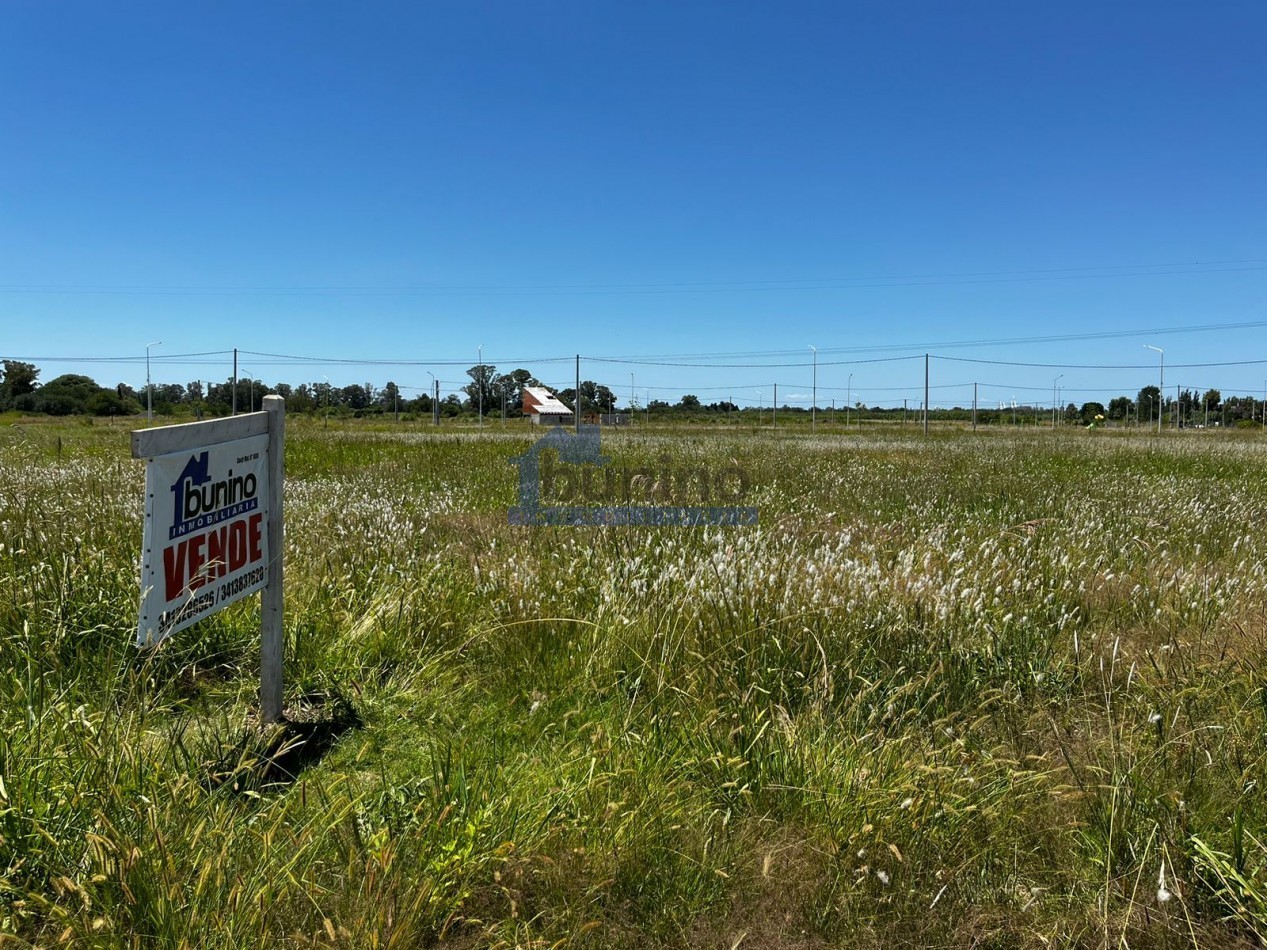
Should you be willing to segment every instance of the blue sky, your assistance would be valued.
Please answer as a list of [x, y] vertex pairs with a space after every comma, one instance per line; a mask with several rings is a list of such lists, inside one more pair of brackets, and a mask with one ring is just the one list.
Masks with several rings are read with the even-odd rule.
[[[581, 375], [645, 397], [766, 402], [809, 403], [811, 343], [819, 348], [819, 403], [918, 404], [923, 359], [865, 362], [920, 353], [1035, 365], [933, 362], [934, 404], [969, 404], [975, 380], [983, 402], [1051, 402], [1051, 382], [1061, 373], [1062, 402], [1106, 397], [1157, 381], [1155, 344], [1166, 350], [1166, 384], [1262, 393], [1267, 364], [1179, 369], [1182, 364], [1267, 359], [1267, 315], [1267, 190], [1265, 4], [922, 2], [736, 4], [732, 2], [100, 3], [8, 0], [0, 53], [0, 356], [38, 359], [44, 381], [66, 371], [140, 385], [149, 341], [156, 382], [227, 377], [235, 345], [245, 370], [269, 381], [429, 385], [428, 370], [456, 385], [478, 352], [503, 371], [523, 365], [550, 384], [570, 384], [573, 354], [654, 362], [584, 362]], [[1082, 336], [1078, 339], [951, 348], [943, 343]], [[300, 366], [256, 353], [314, 357]]]

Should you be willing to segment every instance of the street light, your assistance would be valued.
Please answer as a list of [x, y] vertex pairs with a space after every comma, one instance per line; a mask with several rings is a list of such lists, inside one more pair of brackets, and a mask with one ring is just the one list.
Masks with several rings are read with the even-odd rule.
[[813, 391], [811, 421], [811, 431], [814, 432], [816, 427], [816, 366], [817, 348], [810, 344], [809, 347], [813, 352]]
[[322, 375], [326, 385], [325, 398], [325, 412], [323, 422], [323, 428], [328, 428], [328, 419], [331, 394], [331, 388], [328, 376]]
[[1159, 353], [1159, 402], [1158, 425], [1157, 431], [1160, 435], [1162, 424], [1162, 416], [1161, 407], [1165, 405], [1162, 401], [1162, 395], [1164, 392], [1164, 351], [1160, 348], [1145, 343], [1144, 347]]
[[426, 371], [428, 376], [430, 376], [432, 381], [432, 391], [430, 400], [432, 404], [433, 425], [439, 425], [439, 406], [438, 402], [439, 390], [438, 381], [432, 372]]
[[152, 424], [152, 387], [150, 369], [150, 348], [157, 345], [162, 345], [162, 341], [155, 341], [146, 345], [146, 360], [147, 380], [146, 384], [147, 394], [147, 424]]
[[1057, 384], [1064, 374], [1058, 374], [1053, 380], [1053, 399], [1052, 422], [1053, 429], [1055, 428], [1056, 422], [1056, 418], [1057, 388]]
[[243, 365], [241, 368], [248, 373], [248, 383], [249, 381], [248, 396], [249, 401], [248, 408], [248, 412], [254, 412], [253, 398], [254, 378], [253, 371]]

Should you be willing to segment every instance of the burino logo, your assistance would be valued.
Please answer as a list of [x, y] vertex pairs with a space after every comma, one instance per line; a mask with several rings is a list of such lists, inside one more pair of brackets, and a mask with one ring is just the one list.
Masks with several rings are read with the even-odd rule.
[[[557, 425], [522, 454], [509, 460], [519, 468], [519, 505], [508, 510], [508, 520], [511, 525], [674, 525], [678, 526], [753, 525], [759, 520], [756, 507], [701, 505], [542, 505], [543, 474], [550, 487], [565, 486], [582, 495], [597, 488], [630, 494], [632, 485], [646, 485], [654, 497], [661, 494], [661, 485], [693, 488], [703, 501], [713, 500], [714, 495], [740, 501], [748, 486], [747, 477], [738, 466], [713, 475], [702, 469], [674, 475], [665, 456], [659, 469], [620, 470], [608, 467], [611, 460], [600, 453], [600, 426], [581, 426], [574, 436]], [[549, 449], [572, 470], [555, 468], [550, 458], [541, 455]], [[604, 478], [593, 476], [603, 470]]]
[[212, 481], [209, 471], [209, 453], [205, 451], [191, 457], [170, 489], [174, 493], [173, 523], [169, 529], [170, 540], [256, 510], [259, 506], [257, 478], [255, 474], [235, 475], [231, 468], [224, 479]]

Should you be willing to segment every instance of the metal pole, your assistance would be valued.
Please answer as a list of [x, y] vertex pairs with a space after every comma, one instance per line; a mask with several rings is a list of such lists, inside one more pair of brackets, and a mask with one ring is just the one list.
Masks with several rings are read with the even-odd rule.
[[577, 353], [576, 358], [575, 392], [574, 399], [574, 432], [579, 435], [581, 412], [580, 374], [580, 357]]
[[1159, 400], [1158, 398], [1159, 407], [1157, 425], [1157, 431], [1160, 436], [1162, 429], [1162, 419], [1164, 403], [1163, 399], [1164, 387], [1164, 351], [1160, 348], [1145, 343], [1144, 347], [1155, 351], [1159, 353]]
[[479, 427], [482, 428], [483, 422], [483, 400], [484, 378], [484, 369], [482, 361], [482, 344], [480, 344], [478, 350], [479, 386]]
[[850, 416], [852, 405], [852, 394], [851, 387], [852, 373], [848, 374], [847, 389], [846, 414], [846, 429], [850, 428]]
[[976, 432], [977, 424], [978, 387], [978, 384], [974, 381], [974, 394], [972, 420], [972, 430]]
[[809, 347], [813, 352], [813, 385], [812, 389], [813, 393], [812, 399], [811, 418], [811, 428], [812, 434], [816, 429], [816, 363], [817, 351], [815, 346], [811, 345]]
[[156, 341], [146, 345], [146, 358], [147, 380], [146, 386], [147, 392], [147, 423], [152, 425], [152, 386], [150, 368], [150, 350], [152, 346], [161, 345], [163, 341]]
[[923, 409], [923, 434], [927, 437], [929, 429], [929, 354], [926, 353], [925, 360], [924, 402]]
[[777, 383], [775, 383], [773, 388], [774, 398], [772, 413], [772, 428], [777, 427]]
[[236, 415], [237, 407], [238, 369], [238, 351], [236, 346], [233, 351], [233, 378], [231, 408], [231, 415]]
[[1057, 384], [1064, 374], [1058, 374], [1053, 380], [1053, 397], [1052, 420], [1052, 428], [1055, 429], [1056, 423], [1057, 401]]

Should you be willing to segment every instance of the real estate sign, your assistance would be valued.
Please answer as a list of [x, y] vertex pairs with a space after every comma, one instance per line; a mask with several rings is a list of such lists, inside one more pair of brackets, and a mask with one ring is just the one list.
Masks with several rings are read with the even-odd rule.
[[263, 588], [268, 582], [269, 436], [265, 434], [154, 457], [147, 463], [141, 605], [137, 639], [140, 645], [152, 645], [174, 633]]
[[132, 431], [132, 456], [147, 460], [138, 646], [151, 646], [236, 601], [260, 590], [261, 666], [260, 717], [265, 724], [283, 719], [283, 580], [285, 403], [281, 396], [265, 396], [264, 411], [222, 419]]

